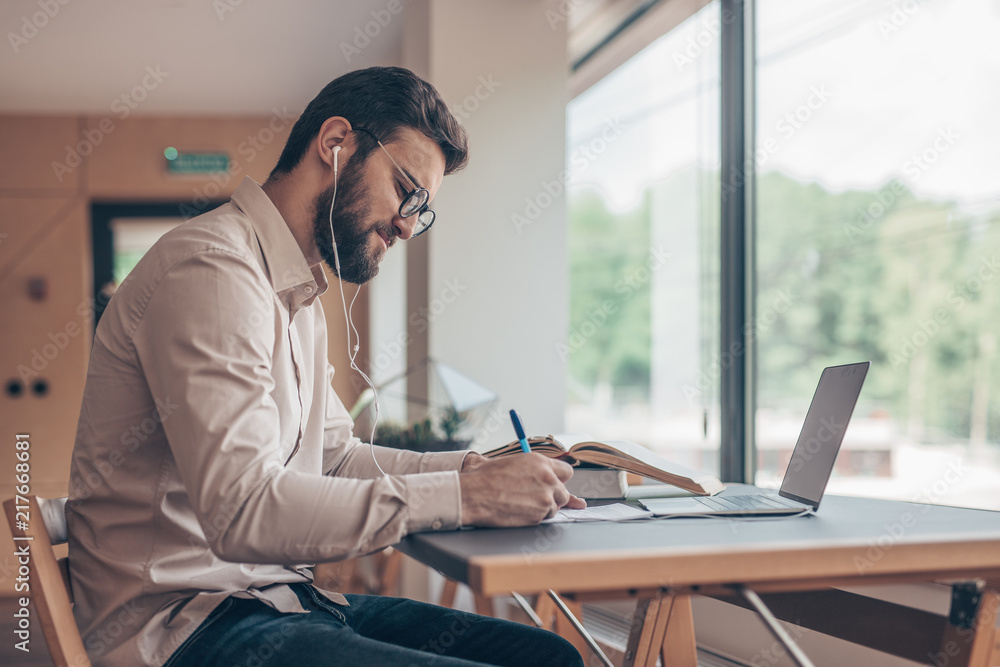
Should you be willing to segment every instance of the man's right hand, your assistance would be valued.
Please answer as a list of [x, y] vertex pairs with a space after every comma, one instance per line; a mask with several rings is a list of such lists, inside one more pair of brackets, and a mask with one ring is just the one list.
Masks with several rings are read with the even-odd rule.
[[494, 526], [515, 526], [534, 525], [556, 513], [560, 508], [579, 509], [586, 507], [586, 502], [568, 493], [564, 484], [572, 475], [572, 467], [566, 463], [535, 453], [513, 455], [497, 459], [491, 459], [469, 472], [460, 473], [463, 525]]

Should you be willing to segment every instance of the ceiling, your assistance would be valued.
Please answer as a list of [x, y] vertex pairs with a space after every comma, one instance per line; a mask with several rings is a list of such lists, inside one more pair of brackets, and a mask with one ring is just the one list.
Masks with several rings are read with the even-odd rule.
[[[269, 114], [274, 107], [300, 112], [323, 85], [344, 72], [364, 66], [399, 64], [407, 0], [365, 0], [361, 2], [334, 2], [325, 0], [120, 0], [4, 0], [0, 5], [0, 27], [7, 43], [0, 47], [0, 113], [78, 113], [109, 114], [123, 105], [140, 114], [207, 114], [246, 115]], [[363, 40], [357, 34], [367, 28], [375, 36]], [[399, 14], [392, 14], [385, 8], [401, 6]], [[385, 25], [377, 24], [373, 10]], [[41, 7], [49, 6], [50, 18]]]
[[[277, 109], [298, 114], [325, 83], [348, 71], [367, 66], [401, 63], [403, 29], [414, 0], [86, 0], [0, 0], [0, 26], [8, 44], [0, 46], [0, 113], [121, 115], [125, 112], [146, 115], [266, 115]], [[708, 0], [570, 0], [569, 56], [590, 51], [640, 7], [684, 5]], [[570, 86], [573, 96], [625, 60], [650, 40], [625, 38], [629, 50], [574, 76], [587, 82]]]

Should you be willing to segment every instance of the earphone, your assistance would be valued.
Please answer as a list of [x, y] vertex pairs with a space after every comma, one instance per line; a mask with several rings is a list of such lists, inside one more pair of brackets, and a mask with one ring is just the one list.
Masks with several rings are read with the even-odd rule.
[[[348, 354], [351, 368], [360, 374], [370, 387], [374, 397], [375, 414], [373, 422], [371, 435], [369, 439], [370, 450], [373, 461], [382, 475], [386, 474], [379, 464], [375, 456], [373, 440], [379, 417], [380, 409], [378, 395], [373, 382], [357, 365], [355, 360], [360, 348], [359, 344], [360, 338], [351, 316], [354, 303], [361, 289], [361, 285], [359, 285], [348, 310], [344, 293], [343, 282], [340, 278], [341, 270], [337, 245], [333, 229], [333, 211], [338, 187], [339, 175], [338, 156], [342, 146], [338, 145], [333, 147], [334, 189], [329, 212], [329, 221], [332, 246], [334, 253], [335, 266], [339, 283], [347, 330]], [[351, 330], [358, 341], [352, 346]]]

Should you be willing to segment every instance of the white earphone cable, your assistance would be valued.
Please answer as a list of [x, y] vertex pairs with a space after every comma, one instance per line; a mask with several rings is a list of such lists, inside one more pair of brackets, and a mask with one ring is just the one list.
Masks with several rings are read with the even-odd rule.
[[[348, 310], [344, 293], [343, 282], [340, 278], [341, 270], [337, 245], [333, 229], [333, 212], [337, 191], [339, 178], [338, 167], [338, 154], [340, 150], [339, 146], [334, 148], [334, 189], [329, 212], [329, 223], [336, 270], [341, 295], [347, 335], [348, 353], [351, 368], [360, 374], [369, 386], [373, 394], [375, 411], [371, 434], [369, 442], [372, 459], [381, 474], [385, 477], [386, 473], [379, 464], [375, 455], [373, 440], [380, 413], [380, 408], [378, 395], [372, 380], [357, 365], [355, 360], [359, 350], [360, 337], [351, 317], [354, 303], [361, 289], [360, 284], [352, 300], [350, 311]], [[359, 343], [352, 344], [351, 333], [352, 329]]]

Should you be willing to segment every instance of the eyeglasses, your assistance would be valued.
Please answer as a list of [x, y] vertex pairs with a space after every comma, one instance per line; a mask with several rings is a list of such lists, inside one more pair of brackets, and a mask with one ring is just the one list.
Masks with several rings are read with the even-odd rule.
[[416, 186], [405, 172], [398, 164], [374, 133], [364, 128], [355, 126], [355, 130], [365, 132], [373, 138], [386, 154], [410, 187], [410, 191], [405, 193], [399, 208], [400, 217], [406, 218], [416, 215], [417, 222], [411, 238], [426, 232], [432, 225], [436, 217], [435, 212], [428, 208], [429, 194], [427, 189]]

